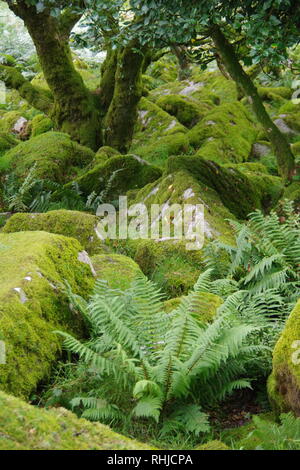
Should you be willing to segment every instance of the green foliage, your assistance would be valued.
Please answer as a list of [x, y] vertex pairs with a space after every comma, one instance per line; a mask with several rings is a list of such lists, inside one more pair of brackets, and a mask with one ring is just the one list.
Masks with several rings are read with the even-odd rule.
[[291, 413], [280, 415], [280, 424], [271, 423], [257, 416], [253, 417], [253, 421], [255, 425], [255, 430], [251, 432], [247, 439], [257, 439], [259, 443], [255, 450], [300, 450], [300, 419], [296, 417]]
[[194, 288], [171, 313], [165, 314], [162, 295], [155, 285], [141, 274], [137, 274], [130, 288], [124, 292], [109, 288], [105, 282], [98, 280], [93, 295], [88, 303], [70, 296], [73, 307], [81, 311], [88, 323], [91, 337], [86, 344], [65, 333], [57, 332], [64, 337], [64, 344], [67, 350], [79, 356], [80, 360], [78, 367], [84, 370], [85, 380], [90, 381], [90, 375], [94, 375], [93, 388], [88, 388], [83, 395], [74, 397], [71, 402], [76, 411], [86, 418], [111, 423], [130, 421], [137, 423], [149, 420], [149, 426], [156, 425], [156, 431], [162, 436], [183, 432], [195, 436], [209, 431], [208, 417], [204, 411], [209, 405], [224, 399], [235, 390], [252, 386], [246, 377], [248, 363], [259, 355], [260, 345], [251, 345], [248, 339], [257, 328], [252, 325], [244, 323], [232, 313], [239, 303], [239, 296], [229, 297], [219, 309], [216, 318], [208, 325], [201, 322], [202, 298], [201, 293], [208, 285], [210, 273], [203, 273], [199, 278]]
[[[247, 290], [250, 296], [260, 295], [272, 292], [280, 296], [283, 304], [283, 312], [288, 313], [299, 297], [300, 293], [300, 216], [294, 212], [293, 201], [285, 201], [279, 215], [274, 211], [267, 215], [258, 210], [249, 216], [250, 220], [246, 225], [232, 221], [231, 223], [236, 234], [236, 246], [231, 246], [215, 241], [207, 247], [207, 258], [208, 266], [212, 268], [216, 277], [225, 277], [224, 283], [235, 282], [238, 288]], [[226, 252], [229, 258], [227, 266], [218, 264], [219, 252]]]

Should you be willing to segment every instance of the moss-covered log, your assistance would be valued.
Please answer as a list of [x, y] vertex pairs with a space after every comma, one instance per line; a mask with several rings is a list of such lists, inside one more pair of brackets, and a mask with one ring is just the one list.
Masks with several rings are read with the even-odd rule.
[[258, 120], [265, 130], [274, 149], [277, 159], [278, 169], [283, 178], [287, 180], [291, 179], [295, 170], [295, 159], [289, 144], [284, 136], [273, 122], [267, 112], [259, 95], [257, 90], [250, 77], [244, 70], [237, 57], [233, 46], [229, 42], [219, 27], [215, 26], [211, 31], [211, 35], [220, 56], [228, 72], [234, 81], [239, 84], [245, 95], [248, 99]]

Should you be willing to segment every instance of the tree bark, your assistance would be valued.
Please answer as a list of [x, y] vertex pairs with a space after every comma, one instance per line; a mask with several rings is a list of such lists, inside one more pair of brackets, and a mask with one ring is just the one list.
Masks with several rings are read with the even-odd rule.
[[237, 57], [233, 47], [219, 28], [216, 25], [211, 31], [211, 36], [214, 42], [218, 52], [228, 72], [232, 78], [241, 88], [248, 99], [258, 120], [265, 130], [273, 147], [277, 159], [278, 171], [285, 180], [291, 180], [295, 170], [295, 160], [290, 145], [284, 136], [273, 122], [267, 112], [255, 86], [248, 74], [244, 70]]
[[46, 114], [50, 114], [54, 104], [53, 99], [50, 92], [49, 93], [32, 85], [29, 81], [25, 79], [21, 73], [15, 68], [11, 66], [0, 65], [0, 78], [5, 84], [9, 88], [15, 89], [19, 92], [20, 96], [26, 100], [32, 106]]
[[71, 135], [73, 139], [94, 149], [98, 148], [101, 142], [100, 117], [96, 104], [97, 98], [86, 88], [80, 75], [74, 67], [68, 42], [71, 29], [79, 18], [72, 15], [62, 15], [60, 20], [51, 16], [47, 10], [41, 13], [37, 13], [36, 8], [27, 6], [23, 0], [19, 0], [15, 3], [9, 5], [13, 12], [23, 20], [34, 43], [45, 78], [54, 98], [54, 104], [51, 117], [58, 128]]
[[191, 74], [191, 63], [188, 57], [186, 47], [184, 46], [179, 45], [175, 45], [171, 47], [172, 52], [176, 55], [177, 59], [178, 59], [179, 67], [178, 79], [181, 81], [181, 80], [185, 80], [189, 78]]
[[117, 69], [115, 79], [114, 95], [104, 122], [105, 131], [105, 144], [115, 148], [124, 154], [128, 151], [131, 143], [135, 124], [137, 117], [137, 106], [142, 94], [142, 70], [144, 57], [143, 52], [138, 50], [138, 44], [133, 42], [118, 52]]

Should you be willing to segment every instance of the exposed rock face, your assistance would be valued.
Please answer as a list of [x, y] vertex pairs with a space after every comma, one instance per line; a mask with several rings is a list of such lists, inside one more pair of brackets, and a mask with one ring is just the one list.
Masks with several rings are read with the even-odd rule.
[[6, 364], [0, 366], [0, 389], [21, 397], [28, 397], [30, 393], [34, 391], [39, 382], [47, 377], [53, 363], [57, 358], [60, 351], [60, 341], [53, 331], [57, 329], [67, 330], [81, 336], [85, 331], [83, 319], [70, 311], [66, 297], [62, 290], [63, 283], [67, 281], [75, 293], [87, 295], [93, 287], [94, 278], [89, 266], [78, 260], [78, 256], [82, 249], [81, 245], [74, 239], [42, 232], [22, 232], [9, 234], [0, 234], [0, 339], [5, 343], [6, 355]]

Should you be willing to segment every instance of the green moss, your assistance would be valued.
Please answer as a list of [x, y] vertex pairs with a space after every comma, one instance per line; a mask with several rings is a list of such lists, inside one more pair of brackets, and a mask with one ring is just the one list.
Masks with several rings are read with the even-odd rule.
[[[195, 316], [204, 323], [212, 321], [216, 314], [218, 308], [222, 305], [223, 301], [219, 296], [206, 292], [202, 292], [199, 298], [199, 306], [201, 303], [201, 309], [194, 312]], [[175, 298], [164, 302], [164, 309], [167, 314], [171, 312], [178, 307], [182, 299], [180, 296], [179, 298]]]
[[93, 166], [95, 166], [97, 164], [102, 164], [104, 163], [111, 158], [116, 156], [120, 155], [120, 152], [117, 150], [111, 147], [107, 146], [102, 146], [104, 147], [100, 147], [98, 151], [96, 152], [94, 161], [93, 162]]
[[77, 239], [87, 252], [91, 254], [100, 253], [104, 251], [104, 246], [97, 236], [96, 231], [97, 221], [97, 217], [86, 213], [74, 211], [62, 210], [55, 210], [46, 213], [36, 214], [30, 214], [22, 213], [14, 214], [8, 221], [3, 229], [3, 233], [10, 233], [24, 231], [43, 231], [66, 236]]
[[271, 403], [275, 404], [276, 408], [281, 412], [292, 410], [298, 416], [300, 416], [300, 367], [298, 358], [300, 331], [300, 300], [298, 302], [287, 321], [284, 329], [275, 347], [273, 354], [273, 368], [272, 375], [268, 383], [268, 390]]
[[298, 181], [299, 182], [294, 182], [287, 187], [286, 187], [284, 192], [283, 199], [289, 199], [295, 202], [296, 205], [299, 209], [300, 205], [300, 182]]
[[[114, 241], [113, 245], [116, 250], [133, 258], [139, 265], [144, 273], [156, 282], [167, 294], [171, 298], [183, 295], [193, 287], [200, 273], [205, 267], [202, 250], [187, 251], [185, 240], [178, 241], [161, 239], [156, 240], [138, 240]], [[234, 217], [222, 203], [216, 192], [199, 181], [190, 173], [186, 171], [176, 171], [145, 187], [133, 195], [130, 204], [139, 202], [145, 204], [149, 211], [152, 204], [157, 204], [161, 206], [167, 204], [204, 204], [204, 222], [205, 241], [220, 237], [225, 242], [232, 243], [232, 231], [227, 219], [234, 219]]]
[[286, 100], [290, 100], [292, 96], [292, 91], [290, 88], [286, 87], [259, 87], [258, 90], [259, 96], [265, 101], [270, 101], [277, 100], [282, 101], [282, 99]]
[[169, 114], [176, 117], [179, 122], [186, 127], [190, 128], [197, 124], [212, 107], [207, 103], [199, 105], [196, 101], [179, 95], [165, 95], [167, 96], [162, 96], [157, 100], [156, 104]]
[[146, 450], [151, 448], [146, 445], [120, 435], [114, 432], [108, 427], [99, 423], [92, 423], [83, 419], [79, 419], [73, 414], [63, 408], [53, 409], [47, 410], [34, 407], [17, 398], [10, 396], [0, 392], [0, 420], [1, 424], [0, 443], [0, 450], [113, 450]]
[[[203, 94], [201, 95], [208, 95], [217, 96], [221, 104], [236, 101], [238, 97], [237, 90], [235, 83], [233, 80], [226, 79], [218, 70], [212, 72], [208, 71], [202, 72], [199, 67], [195, 67], [192, 76], [192, 80], [198, 83], [203, 83], [203, 89], [198, 92]], [[199, 97], [199, 94], [196, 94], [195, 97]]]
[[197, 154], [202, 157], [216, 162], [220, 164], [232, 162], [237, 163], [247, 161], [251, 153], [253, 145], [257, 137], [258, 132], [250, 115], [240, 102], [225, 104], [218, 107], [209, 112], [188, 134], [191, 145], [196, 149], [200, 149]]
[[211, 161], [205, 160], [200, 157], [179, 156], [171, 157], [168, 161], [166, 171], [170, 173], [182, 169], [188, 171], [199, 181], [205, 186], [215, 190], [218, 194], [223, 204], [234, 214], [239, 218], [246, 218], [248, 214], [257, 208], [261, 207], [260, 195], [248, 177], [236, 169], [222, 167]]
[[184, 295], [192, 288], [197, 280], [200, 273], [204, 268], [204, 261], [201, 251], [187, 251], [185, 243], [179, 242], [158, 242], [151, 240], [138, 240], [140, 241], [129, 240], [126, 245], [127, 248], [145, 275], [149, 277], [167, 294], [168, 298], [172, 298]]
[[86, 295], [90, 292], [93, 284], [93, 277], [90, 267], [78, 260], [78, 254], [82, 250], [81, 246], [76, 240], [42, 232], [23, 232], [10, 234], [0, 234], [0, 263], [1, 267], [0, 276], [0, 335], [6, 346], [6, 364], [0, 366], [0, 389], [18, 396], [28, 397], [41, 381], [48, 377], [52, 365], [57, 358], [60, 351], [60, 340], [52, 331], [56, 329], [66, 330], [81, 335], [84, 331], [83, 318], [70, 311], [66, 297], [60, 288], [63, 282], [67, 280], [75, 293]]
[[11, 133], [15, 124], [22, 116], [20, 112], [18, 111], [9, 111], [0, 116], [0, 132], [7, 133]]
[[137, 148], [133, 150], [135, 154], [137, 154], [142, 158], [154, 165], [164, 168], [167, 160], [171, 155], [175, 155], [184, 154], [189, 151], [189, 141], [187, 135], [180, 132], [178, 133], [164, 136], [158, 139], [158, 141], [150, 141], [147, 145]]
[[39, 115], [34, 116], [30, 124], [31, 133], [31, 137], [34, 137], [50, 131], [53, 129], [54, 125], [51, 119], [42, 114], [37, 114]]
[[[83, 194], [87, 197], [94, 191], [99, 194], [106, 189], [109, 181], [113, 174], [115, 175], [111, 182], [109, 191], [106, 196], [107, 198], [106, 202], [114, 200], [120, 195], [125, 195], [128, 190], [136, 188], [140, 188], [157, 179], [162, 175], [160, 170], [137, 158], [128, 154], [127, 156], [120, 156], [112, 157], [103, 164], [98, 164], [91, 170], [79, 177], [75, 180]], [[71, 184], [64, 187], [67, 188], [71, 187]], [[59, 193], [55, 196], [59, 199]]]
[[34, 137], [28, 141], [21, 143], [6, 153], [4, 157], [0, 160], [0, 169], [8, 165], [10, 171], [20, 180], [24, 179], [34, 164], [36, 165], [36, 177], [51, 180], [60, 183], [64, 183], [73, 179], [80, 172], [82, 168], [93, 160], [94, 154], [90, 149], [73, 142], [67, 134], [55, 132], [47, 132], [47, 133]]
[[227, 445], [222, 442], [218, 440], [214, 440], [201, 445], [196, 447], [195, 450], [198, 451], [224, 451], [231, 450]]
[[92, 263], [97, 275], [97, 279], [102, 279], [107, 281], [109, 286], [114, 289], [118, 289], [125, 290], [129, 288], [136, 274], [140, 269], [138, 265], [130, 258], [123, 255], [113, 254], [108, 254], [106, 255], [96, 255], [91, 258]]
[[280, 177], [272, 176], [268, 174], [265, 166], [260, 163], [256, 163], [248, 162], [240, 164], [232, 165], [226, 165], [226, 168], [231, 168], [236, 169], [247, 177], [259, 198], [262, 208], [266, 210], [269, 210], [275, 207], [281, 197], [283, 193], [284, 187], [282, 179]]
[[154, 103], [145, 98], [141, 98], [138, 107], [138, 120], [136, 124], [131, 149], [136, 152], [136, 149], [148, 144], [151, 140], [156, 142], [163, 136], [175, 134], [179, 132], [184, 133], [188, 130], [174, 118]]
[[171, 82], [176, 80], [178, 75], [178, 68], [175, 57], [169, 55], [165, 55], [159, 60], [152, 63], [148, 68], [146, 72], [149, 76], [161, 81], [165, 83]]
[[19, 142], [18, 140], [13, 137], [13, 136], [6, 133], [2, 133], [1, 131], [0, 136], [0, 156], [8, 150], [16, 146]]

